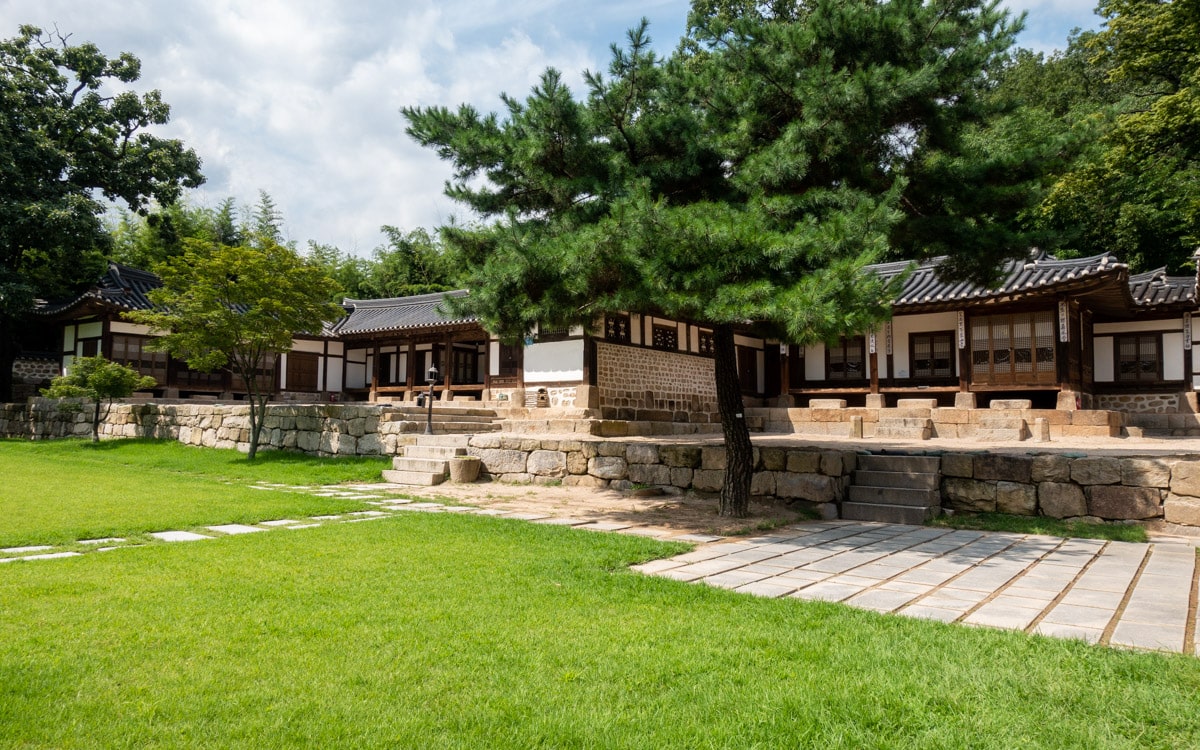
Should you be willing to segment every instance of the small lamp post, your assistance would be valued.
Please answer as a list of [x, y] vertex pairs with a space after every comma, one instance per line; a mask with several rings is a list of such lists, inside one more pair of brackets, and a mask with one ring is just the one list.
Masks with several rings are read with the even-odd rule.
[[435, 363], [431, 365], [427, 373], [427, 381], [429, 384], [429, 391], [427, 399], [428, 410], [427, 415], [427, 423], [425, 435], [433, 435], [432, 424], [432, 411], [434, 396], [434, 385], [440, 378], [440, 373]]

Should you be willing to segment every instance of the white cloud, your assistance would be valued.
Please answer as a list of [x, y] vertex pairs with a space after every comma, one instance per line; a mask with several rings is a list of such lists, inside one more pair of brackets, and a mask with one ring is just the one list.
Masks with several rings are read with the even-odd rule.
[[[450, 169], [404, 134], [403, 106], [472, 104], [483, 112], [499, 110], [501, 91], [523, 99], [546, 67], [559, 68], [569, 86], [582, 94], [582, 70], [606, 67], [609, 42], [623, 42], [625, 31], [647, 15], [658, 50], [669, 51], [685, 27], [687, 0], [621, 0], [587, 5], [560, 0], [430, 0], [343, 2], [336, 0], [176, 0], [8, 0], [0, 6], [0, 36], [12, 36], [23, 22], [71, 33], [73, 42], [92, 41], [108, 54], [129, 50], [143, 60], [143, 75], [137, 89], [160, 88], [174, 115], [163, 133], [181, 139], [201, 155], [208, 184], [194, 196], [202, 204], [215, 205], [226, 196], [253, 203], [263, 188], [282, 209], [291, 238], [302, 244], [310, 239], [364, 255], [382, 241], [379, 225], [434, 226], [462, 211], [441, 194]], [[1089, 0], [1009, 0], [1008, 8], [1031, 10], [1021, 45], [1043, 50], [1064, 45], [1068, 28], [1097, 25]]]

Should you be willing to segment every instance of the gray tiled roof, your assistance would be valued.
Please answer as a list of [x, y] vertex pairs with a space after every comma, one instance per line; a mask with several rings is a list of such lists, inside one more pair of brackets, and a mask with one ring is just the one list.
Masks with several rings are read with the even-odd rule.
[[1130, 276], [1129, 280], [1130, 292], [1136, 304], [1140, 306], [1153, 306], [1171, 304], [1196, 303], [1196, 276], [1167, 276], [1163, 267], [1152, 271]]
[[94, 301], [124, 310], [145, 310], [152, 309], [152, 304], [147, 296], [148, 292], [162, 285], [160, 279], [152, 273], [113, 262], [109, 262], [107, 272], [96, 284], [80, 295], [72, 299], [59, 303], [45, 305], [38, 308], [35, 313], [45, 316], [53, 316], [69, 311], [90, 301]]
[[435, 327], [478, 322], [476, 316], [455, 317], [445, 312], [443, 302], [445, 298], [461, 298], [467, 295], [466, 289], [408, 297], [370, 300], [346, 299], [343, 304], [349, 313], [334, 329], [335, 335], [369, 333], [427, 327]]
[[[1128, 269], [1114, 255], [1107, 253], [1085, 258], [1059, 260], [1042, 252], [1029, 258], [1007, 261], [1001, 269], [998, 284], [990, 289], [968, 282], [948, 282], [938, 278], [937, 269], [943, 258], [936, 258], [916, 266], [906, 279], [893, 303], [897, 307], [935, 305], [942, 303], [977, 301], [1035, 291], [1070, 282], [1100, 277]], [[866, 267], [885, 278], [892, 278], [907, 270], [912, 263], [903, 261]]]

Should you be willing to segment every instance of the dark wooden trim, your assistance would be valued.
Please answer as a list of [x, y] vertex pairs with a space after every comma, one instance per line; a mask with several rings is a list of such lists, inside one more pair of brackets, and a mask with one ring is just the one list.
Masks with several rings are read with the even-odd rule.
[[[1168, 382], [1164, 379], [1163, 343], [1162, 332], [1150, 331], [1138, 331], [1119, 334], [1113, 334], [1113, 378], [1111, 382], [1124, 385], [1148, 384]], [[1154, 379], [1150, 381], [1138, 379], [1128, 380], [1120, 378], [1120, 356], [1118, 338], [1131, 338], [1138, 339], [1143, 336], [1153, 339], [1156, 351], [1154, 356], [1156, 369]], [[1185, 361], [1185, 382], [1188, 367]]]

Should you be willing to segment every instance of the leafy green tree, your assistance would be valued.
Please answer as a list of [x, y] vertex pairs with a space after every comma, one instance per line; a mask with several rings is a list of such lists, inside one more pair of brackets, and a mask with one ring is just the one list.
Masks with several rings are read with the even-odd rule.
[[150, 389], [158, 385], [153, 377], [143, 376], [133, 369], [98, 356], [77, 358], [70, 366], [66, 375], [54, 378], [49, 387], [41, 391], [43, 395], [50, 398], [77, 398], [90, 400], [93, 404], [92, 441], [99, 442], [99, 425], [107, 418], [114, 400], [128, 397], [137, 391]]
[[141, 95], [126, 88], [140, 77], [140, 62], [127, 52], [109, 59], [93, 43], [69, 44], [65, 37], [47, 35], [34, 26], [22, 26], [16, 37], [0, 41], [0, 402], [11, 399], [11, 366], [16, 354], [16, 334], [37, 297], [65, 296], [78, 285], [92, 282], [103, 268], [104, 254], [109, 244], [102, 220], [107, 201], [122, 201], [134, 211], [145, 211], [152, 200], [164, 206], [175, 201], [183, 188], [202, 184], [199, 158], [178, 141], [152, 136], [146, 128], [168, 122], [169, 108], [156, 90]]
[[164, 285], [148, 294], [157, 309], [127, 313], [126, 318], [165, 332], [154, 344], [199, 371], [226, 369], [245, 383], [250, 407], [249, 459], [256, 455], [268, 401], [274, 390], [274, 380], [262, 376], [276, 371], [279, 355], [291, 349], [294, 333], [320, 332], [325, 323], [338, 319], [344, 311], [330, 301], [335, 285], [322, 268], [299, 257], [293, 250], [268, 240], [255, 246], [234, 246], [186, 240], [183, 253], [154, 268]]
[[512, 340], [539, 323], [591, 325], [608, 310], [656, 313], [713, 326], [716, 389], [728, 459], [720, 507], [723, 515], [746, 515], [753, 461], [736, 369], [735, 327], [750, 324], [764, 334], [804, 343], [864, 329], [888, 314], [891, 290], [861, 269], [896, 253], [948, 252], [948, 273], [986, 277], [998, 259], [1026, 251], [1028, 239], [1015, 226], [1025, 182], [1038, 176], [1026, 154], [973, 152], [967, 129], [986, 122], [993, 112], [984, 94], [989, 76], [1019, 28], [992, 4], [969, 0], [876, 3], [817, 0], [804, 3], [695, 3], [688, 38], [667, 61], [651, 52], [644, 25], [630, 32], [628, 49], [615, 48], [608, 75], [587, 74], [588, 98], [577, 102], [556, 71], [548, 70], [525, 102], [503, 95], [504, 118], [468, 107], [405, 108], [409, 134], [453, 165], [455, 175], [445, 191], [484, 218], [482, 225], [442, 230], [471, 291], [461, 308], [478, 315], [485, 326]]

